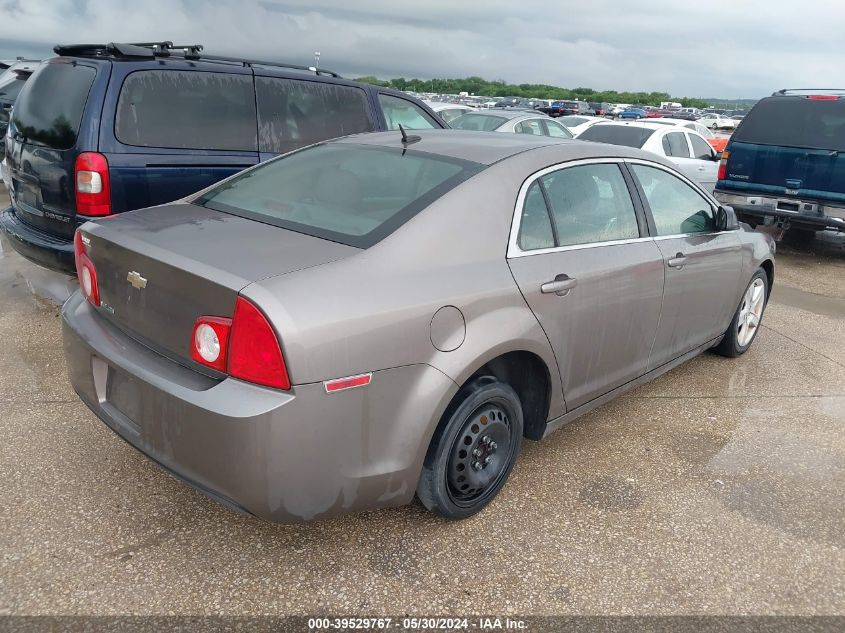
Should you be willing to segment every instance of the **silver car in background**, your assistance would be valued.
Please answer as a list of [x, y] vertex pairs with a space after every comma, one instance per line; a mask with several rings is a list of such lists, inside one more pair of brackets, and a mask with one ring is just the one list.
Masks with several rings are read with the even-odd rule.
[[409, 503], [416, 494], [427, 508], [449, 519], [467, 517], [486, 507], [505, 483], [524, 439], [537, 440], [614, 397], [713, 347], [726, 357], [745, 353], [757, 335], [774, 276], [772, 240], [737, 224], [735, 215], [661, 157], [624, 147], [513, 134], [429, 130], [358, 135], [312, 146], [263, 163], [185, 200], [84, 224], [75, 235], [80, 290], [63, 307], [64, 345], [72, 385], [86, 405], [114, 432], [178, 477], [229, 506], [274, 521], [298, 521]]
[[556, 138], [572, 138], [573, 134], [563, 125], [543, 113], [520, 109], [509, 109], [501, 108], [488, 111], [478, 111], [465, 114], [448, 122], [452, 128], [468, 131], [490, 131], [523, 134]]

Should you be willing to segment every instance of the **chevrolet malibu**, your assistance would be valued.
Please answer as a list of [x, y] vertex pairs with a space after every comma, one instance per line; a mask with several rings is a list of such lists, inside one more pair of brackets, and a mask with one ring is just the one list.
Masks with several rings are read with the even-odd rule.
[[730, 358], [745, 353], [756, 337], [774, 276], [772, 241], [737, 224], [735, 215], [660, 157], [631, 148], [523, 135], [443, 130], [362, 135], [319, 144], [266, 162], [182, 201], [84, 224], [74, 237], [80, 288], [63, 307], [64, 343], [72, 385], [86, 405], [114, 432], [174, 475], [228, 506], [274, 521], [298, 521], [411, 502], [415, 494], [429, 510], [449, 518], [466, 518], [486, 506], [504, 486], [524, 439], [538, 440], [587, 411], [711, 348]]

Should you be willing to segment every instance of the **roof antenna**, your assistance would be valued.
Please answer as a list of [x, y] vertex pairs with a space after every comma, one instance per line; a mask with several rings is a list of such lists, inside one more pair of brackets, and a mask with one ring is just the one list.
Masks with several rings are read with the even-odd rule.
[[402, 144], [407, 145], [415, 143], [421, 140], [421, 137], [417, 135], [408, 136], [402, 124], [398, 124], [398, 127], [401, 133], [402, 137]]

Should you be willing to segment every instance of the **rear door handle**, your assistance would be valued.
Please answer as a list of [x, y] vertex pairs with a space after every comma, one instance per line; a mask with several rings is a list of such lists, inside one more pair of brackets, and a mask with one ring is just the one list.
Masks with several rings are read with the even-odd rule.
[[687, 257], [679, 252], [675, 257], [671, 258], [667, 261], [667, 266], [674, 268], [681, 269], [687, 261]]
[[549, 294], [553, 293], [559, 296], [566, 296], [572, 288], [574, 288], [577, 284], [577, 279], [572, 278], [565, 274], [558, 274], [553, 281], [546, 282], [541, 285], [541, 292], [544, 294]]

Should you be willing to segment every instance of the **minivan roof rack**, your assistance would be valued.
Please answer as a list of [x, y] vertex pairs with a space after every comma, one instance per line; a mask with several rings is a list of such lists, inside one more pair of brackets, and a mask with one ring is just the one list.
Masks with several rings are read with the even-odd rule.
[[818, 89], [782, 89], [775, 92], [772, 96], [803, 95], [815, 95], [819, 94], [828, 95], [845, 95], [845, 89], [839, 88], [820, 88]]
[[234, 57], [202, 54], [203, 44], [183, 45], [175, 45], [170, 41], [160, 42], [89, 44], [57, 45], [52, 48], [56, 54], [64, 56], [81, 56], [131, 58], [152, 58], [178, 56], [188, 60], [197, 60], [240, 64], [246, 67], [257, 66], [264, 66], [298, 70], [338, 78], [342, 78], [339, 74], [329, 70], [306, 66]]

